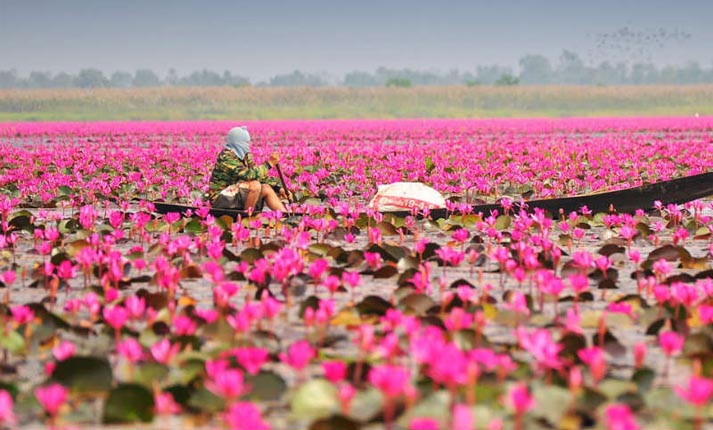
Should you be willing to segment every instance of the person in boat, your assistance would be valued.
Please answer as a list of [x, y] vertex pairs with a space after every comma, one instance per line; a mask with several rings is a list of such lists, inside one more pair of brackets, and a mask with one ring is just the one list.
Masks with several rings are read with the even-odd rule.
[[247, 210], [251, 208], [257, 212], [262, 211], [264, 203], [272, 210], [287, 211], [280, 198], [287, 198], [286, 191], [280, 187], [276, 180], [268, 175], [270, 169], [276, 166], [280, 160], [280, 155], [274, 151], [266, 162], [256, 165], [253, 159], [249, 144], [251, 139], [246, 127], [233, 127], [228, 134], [225, 147], [219, 154], [211, 175], [207, 197], [214, 208], [221, 208]]

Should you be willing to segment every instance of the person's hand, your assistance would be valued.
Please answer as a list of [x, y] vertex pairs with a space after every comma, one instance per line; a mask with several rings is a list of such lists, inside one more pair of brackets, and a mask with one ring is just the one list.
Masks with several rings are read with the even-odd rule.
[[287, 199], [293, 201], [294, 201], [294, 194], [291, 192], [286, 191], [284, 188], [280, 188], [279, 193], [278, 193], [280, 198], [283, 199]]
[[279, 156], [278, 152], [273, 152], [270, 156], [268, 160], [268, 163], [273, 167], [278, 164], [280, 160], [280, 154]]

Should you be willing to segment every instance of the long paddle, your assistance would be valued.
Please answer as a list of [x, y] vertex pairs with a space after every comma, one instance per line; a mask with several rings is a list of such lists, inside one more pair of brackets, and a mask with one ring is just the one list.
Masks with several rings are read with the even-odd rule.
[[293, 203], [291, 198], [290, 197], [290, 192], [286, 185], [279, 163], [275, 165], [275, 166], [278, 173], [281, 184], [287, 196], [288, 202], [291, 205]]

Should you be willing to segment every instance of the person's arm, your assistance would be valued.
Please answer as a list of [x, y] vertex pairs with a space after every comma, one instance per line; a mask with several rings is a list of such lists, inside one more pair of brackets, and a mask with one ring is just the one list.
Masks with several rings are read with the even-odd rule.
[[268, 177], [268, 173], [272, 166], [268, 161], [256, 166], [251, 167], [252, 163], [251, 162], [252, 156], [249, 152], [242, 161], [236, 157], [232, 158], [229, 162], [229, 166], [234, 173], [236, 178], [235, 183], [239, 182], [257, 180], [264, 182]]

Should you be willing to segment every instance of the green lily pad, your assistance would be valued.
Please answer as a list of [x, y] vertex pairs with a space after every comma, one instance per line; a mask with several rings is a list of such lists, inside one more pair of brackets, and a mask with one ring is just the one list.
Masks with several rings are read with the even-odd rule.
[[383, 221], [374, 226], [381, 232], [382, 236], [391, 236], [398, 235], [398, 232], [396, 228], [395, 228], [393, 224]]
[[428, 417], [437, 420], [443, 429], [447, 428], [450, 420], [450, 396], [448, 392], [444, 390], [440, 390], [432, 393], [426, 396], [403, 414], [398, 420], [399, 428], [408, 428], [408, 424], [414, 418]]
[[192, 233], [196, 234], [201, 232], [205, 229], [204, 228], [199, 220], [195, 219], [192, 219], [186, 223], [183, 228], [183, 231], [187, 233]]
[[631, 377], [631, 381], [637, 385], [638, 391], [640, 393], [644, 393], [648, 391], [652, 386], [656, 376], [655, 372], [651, 368], [644, 367], [636, 370]]
[[152, 393], [143, 386], [135, 384], [122, 384], [110, 391], [104, 407], [103, 422], [107, 424], [141, 422], [152, 422], [154, 415], [154, 401]]
[[634, 392], [638, 390], [638, 386], [633, 381], [615, 379], [611, 378], [607, 378], [599, 384], [598, 389], [602, 394], [606, 395], [609, 399], [613, 400], [622, 395], [629, 392]]
[[210, 413], [213, 413], [221, 411], [225, 408], [225, 400], [211, 392], [204, 387], [201, 387], [192, 393], [187, 403], [189, 407], [202, 411]]
[[375, 279], [385, 279], [390, 278], [398, 274], [398, 271], [396, 267], [389, 265], [385, 265], [373, 273], [374, 280]]
[[361, 428], [361, 425], [357, 422], [349, 418], [342, 415], [333, 415], [327, 418], [322, 418], [315, 421], [309, 426], [309, 430], [357, 430]]
[[665, 411], [675, 412], [675, 416], [682, 417], [691, 418], [695, 416], [695, 409], [684, 401], [668, 387], [657, 387], [659, 388], [654, 388], [644, 394], [644, 399], [648, 409], [661, 413]]
[[407, 312], [413, 313], [417, 315], [424, 315], [432, 308], [437, 305], [435, 301], [428, 296], [424, 294], [412, 293], [405, 297], [399, 301], [399, 308]]
[[690, 335], [686, 337], [682, 351], [683, 354], [688, 357], [704, 357], [713, 354], [713, 339], [707, 334], [698, 332]]
[[572, 402], [572, 398], [570, 392], [564, 388], [554, 385], [549, 386], [539, 386], [533, 390], [533, 395], [535, 402], [535, 407], [531, 413], [535, 416], [543, 418], [553, 425], [557, 425], [566, 414]]
[[252, 264], [257, 260], [265, 257], [262, 251], [258, 249], [254, 248], [245, 248], [240, 254], [240, 259], [249, 263]]
[[383, 316], [386, 314], [387, 310], [393, 308], [393, 307], [389, 302], [378, 296], [373, 295], [369, 295], [356, 305], [357, 311], [358, 309], [360, 315], [374, 315]]
[[340, 408], [336, 387], [331, 383], [324, 379], [312, 379], [299, 386], [290, 403], [292, 414], [297, 418], [311, 420], [316, 420], [322, 418], [327, 418], [333, 414], [338, 412]]
[[284, 379], [276, 373], [269, 371], [262, 371], [255, 375], [245, 374], [245, 383], [253, 387], [248, 396], [251, 400], [268, 401], [276, 401], [280, 399], [287, 390], [287, 385]]
[[497, 217], [494, 228], [499, 231], [502, 231], [510, 227], [512, 220], [511, 216], [505, 215], [501, 215]]
[[162, 364], [155, 362], [146, 362], [136, 367], [134, 377], [135, 382], [148, 388], [152, 388], [153, 384], [162, 380], [169, 374], [169, 368]]
[[111, 365], [106, 358], [95, 357], [91, 356], [74, 356], [62, 361], [58, 362], [51, 376], [51, 380], [61, 384], [75, 392], [86, 393], [104, 392], [108, 390], [112, 387], [113, 377]]
[[372, 387], [371, 387], [358, 391], [352, 400], [351, 406], [348, 417], [362, 423], [370, 422], [381, 413], [383, 406], [383, 396], [378, 390]]
[[6, 350], [11, 353], [18, 354], [25, 350], [26, 345], [25, 338], [21, 334], [14, 330], [10, 330], [6, 332], [0, 331], [0, 347]]

